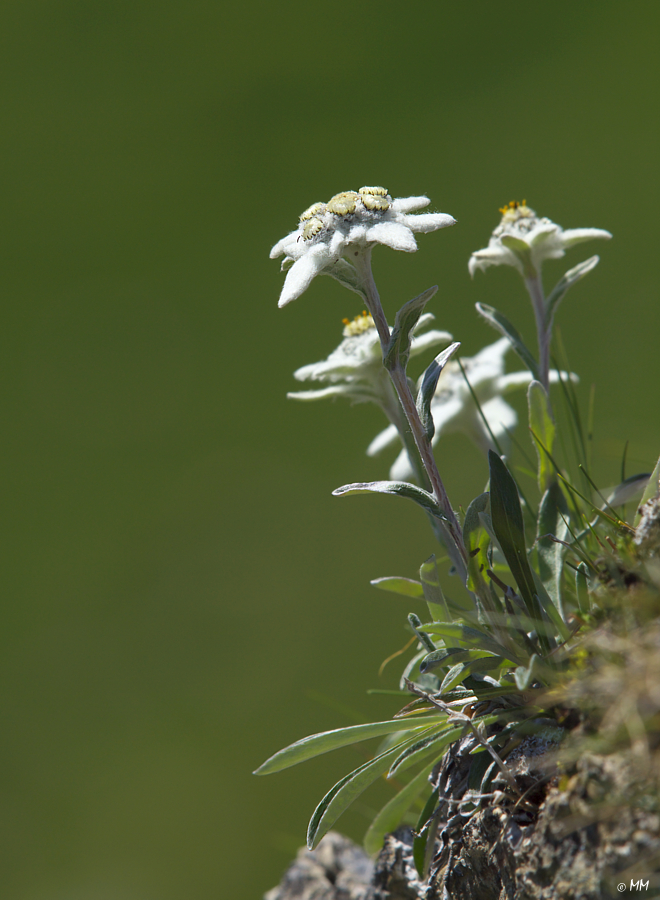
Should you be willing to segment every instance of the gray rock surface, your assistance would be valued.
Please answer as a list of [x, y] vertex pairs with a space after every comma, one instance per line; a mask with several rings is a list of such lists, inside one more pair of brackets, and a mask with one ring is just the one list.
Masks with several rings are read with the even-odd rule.
[[271, 890], [265, 895], [264, 900], [374, 900], [374, 889], [372, 885], [375, 864], [355, 843], [335, 832], [329, 832], [313, 852], [302, 847], [298, 852], [296, 860], [289, 866], [279, 886]]

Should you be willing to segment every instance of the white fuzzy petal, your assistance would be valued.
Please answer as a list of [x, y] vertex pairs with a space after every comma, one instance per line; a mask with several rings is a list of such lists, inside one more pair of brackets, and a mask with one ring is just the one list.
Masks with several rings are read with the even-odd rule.
[[[442, 433], [447, 433], [454, 430], [452, 426], [464, 410], [465, 406], [464, 400], [458, 397], [454, 397], [447, 400], [439, 402], [432, 402], [431, 411], [435, 427], [435, 431], [433, 439], [433, 444], [437, 443]], [[439, 379], [442, 380], [442, 374]]]
[[337, 385], [327, 387], [322, 389], [297, 392], [287, 392], [287, 398], [305, 401], [310, 401], [343, 394], [350, 393], [344, 385]]
[[280, 308], [297, 298], [308, 288], [314, 278], [324, 267], [328, 259], [327, 246], [320, 244], [310, 250], [306, 254], [296, 261], [287, 274], [278, 304]]
[[519, 371], [503, 375], [497, 378], [494, 388], [498, 394], [502, 394], [507, 393], [518, 388], [525, 387], [533, 380], [532, 374], [528, 371]]
[[406, 224], [414, 233], [427, 233], [456, 224], [456, 220], [451, 215], [440, 213], [429, 213], [406, 217]]
[[365, 237], [368, 242], [376, 242], [397, 250], [408, 252], [413, 252], [417, 250], [417, 246], [414, 238], [409, 228], [402, 224], [396, 222], [388, 221], [375, 224], [367, 229]]
[[569, 380], [574, 383], [579, 383], [580, 379], [576, 373], [571, 373], [564, 371], [559, 372], [556, 370], [551, 370], [549, 373], [549, 379], [550, 383], [557, 383], [561, 380], [565, 382]]
[[346, 360], [343, 362], [329, 359], [321, 362], [309, 364], [300, 368], [293, 373], [295, 378], [300, 381], [315, 380], [338, 380], [334, 376], [350, 376], [355, 374], [356, 364], [351, 364]]
[[398, 431], [394, 425], [390, 425], [375, 437], [369, 445], [366, 452], [368, 456], [374, 456], [378, 454], [384, 449], [394, 443], [395, 443], [398, 437]]
[[473, 252], [470, 258], [468, 266], [471, 277], [478, 270], [485, 270], [490, 266], [503, 264], [515, 266], [519, 268], [520, 264], [517, 258], [513, 253], [497, 242], [492, 246]]
[[468, 378], [471, 372], [483, 367], [493, 371], [493, 375], [503, 373], [506, 354], [510, 351], [511, 347], [510, 341], [507, 337], [503, 337], [495, 342], [483, 348], [473, 359], [474, 368], [468, 371]]
[[527, 236], [527, 243], [532, 247], [537, 247], [551, 241], [553, 237], [559, 238], [561, 230], [559, 226], [554, 223], [541, 223], [534, 228]]
[[594, 239], [605, 239], [609, 240], [612, 236], [610, 232], [602, 229], [588, 228], [581, 228], [577, 229], [571, 229], [563, 231], [561, 238], [565, 248], [569, 248], [579, 243]]
[[286, 252], [289, 256], [288, 248], [291, 243], [295, 244], [300, 234], [299, 229], [290, 233], [274, 245], [270, 252], [270, 258], [274, 259]]
[[436, 318], [433, 313], [423, 313], [412, 330], [414, 335], [421, 330], [432, 321]]
[[404, 213], [410, 213], [424, 208], [430, 204], [430, 199], [425, 196], [412, 196], [414, 197], [402, 198], [398, 198], [394, 199], [391, 205], [391, 209], [395, 212]]
[[482, 411], [492, 431], [496, 438], [506, 435], [507, 429], [510, 431], [516, 426], [518, 419], [516, 411], [508, 404], [499, 397], [495, 397], [481, 405]]
[[328, 250], [328, 256], [336, 259], [340, 254], [342, 249], [347, 241], [346, 235], [341, 230], [337, 229], [332, 235]]
[[413, 337], [410, 350], [410, 354], [411, 358], [419, 354], [428, 348], [433, 347], [441, 343], [449, 343], [453, 336], [448, 332], [438, 330], [434, 329], [417, 337]]

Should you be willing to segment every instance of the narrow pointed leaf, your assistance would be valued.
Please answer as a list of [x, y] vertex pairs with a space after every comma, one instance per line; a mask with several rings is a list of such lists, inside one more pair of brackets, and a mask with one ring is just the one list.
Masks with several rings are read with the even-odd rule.
[[422, 624], [422, 629], [429, 634], [437, 634], [441, 636], [454, 638], [467, 645], [469, 649], [485, 650], [496, 656], [501, 656], [514, 662], [519, 662], [518, 658], [514, 659], [505, 647], [487, 634], [477, 629], [458, 623], [441, 623], [434, 622]]
[[[558, 609], [546, 589], [538, 573], [535, 570], [531, 569], [536, 588], [536, 598], [540, 608], [542, 617], [542, 622], [536, 629], [538, 634], [551, 635], [548, 639], [549, 643], [549, 650], [555, 646], [555, 642], [553, 634], [558, 634], [562, 640], [567, 640], [570, 636], [570, 630], [564, 621]], [[542, 626], [543, 621], [552, 627], [544, 629]]]
[[520, 334], [512, 323], [501, 313], [491, 306], [481, 303], [476, 303], [477, 311], [485, 318], [487, 322], [504, 336], [508, 338], [514, 350], [530, 371], [537, 381], [539, 377], [538, 365], [532, 354], [525, 345]]
[[537, 547], [540, 578], [545, 588], [563, 618], [562, 590], [564, 546], [547, 535], [552, 535], [560, 541], [566, 541], [569, 534], [567, 522], [569, 515], [567, 502], [558, 482], [554, 481], [545, 492], [539, 510]]
[[405, 371], [409, 357], [412, 332], [424, 310], [425, 306], [438, 290], [438, 286], [434, 286], [408, 302], [397, 312], [394, 325], [388, 346], [383, 358], [383, 364], [387, 370], [395, 369], [400, 364]]
[[435, 760], [422, 770], [382, 808], [371, 824], [365, 836], [364, 843], [365, 852], [370, 855], [375, 855], [382, 849], [385, 835], [395, 830], [412, 804], [428, 785], [428, 778], [435, 764]]
[[427, 649], [423, 649], [415, 654], [406, 666], [401, 676], [399, 683], [399, 688], [402, 692], [406, 690], [406, 679], [411, 678], [413, 671], [419, 662], [427, 653]]
[[342, 813], [375, 781], [388, 770], [392, 757], [402, 749], [398, 746], [390, 749], [352, 772], [339, 781], [325, 796], [315, 810], [308, 826], [307, 837], [307, 845], [310, 850], [315, 848], [324, 835], [328, 832]]
[[443, 694], [453, 688], [470, 675], [487, 671], [497, 668], [505, 661], [505, 657], [489, 655], [487, 656], [481, 656], [453, 666], [447, 674], [441, 685], [440, 690]]
[[576, 572], [576, 592], [579, 610], [582, 612], [589, 612], [590, 606], [588, 587], [587, 568], [583, 561], [578, 566]]
[[471, 658], [470, 654], [484, 651], [476, 651], [464, 648], [454, 647], [446, 647], [435, 651], [428, 654], [420, 663], [419, 669], [422, 674], [432, 671], [440, 667], [452, 665], [465, 661]]
[[[499, 456], [489, 450], [489, 459], [491, 498], [491, 519], [493, 528], [517, 586], [531, 618], [541, 620], [539, 605], [535, 595], [536, 587], [527, 556], [525, 541], [523, 518], [517, 488], [511, 475]], [[546, 640], [542, 635], [540, 640]]]
[[428, 733], [405, 748], [393, 762], [388, 773], [388, 779], [400, 773], [416, 763], [433, 752], [436, 762], [442, 750], [449, 744], [460, 737], [464, 729], [464, 725], [444, 727], [432, 729]]
[[312, 735], [302, 739], [277, 752], [256, 770], [255, 774], [263, 775], [277, 772], [330, 751], [368, 739], [398, 732], [416, 731], [437, 723], [438, 716], [417, 719], [412, 723], [400, 720], [378, 722], [346, 727]]
[[422, 628], [422, 622], [416, 614], [410, 613], [408, 616], [408, 621], [412, 629], [422, 644], [427, 650], [429, 652], [434, 652], [436, 648], [433, 642]]
[[342, 486], [333, 491], [333, 496], [340, 496], [364, 493], [377, 493], [398, 495], [412, 500], [429, 512], [436, 518], [445, 518], [431, 494], [415, 485], [406, 482], [388, 481], [377, 481], [366, 483], [353, 483]]
[[437, 817], [430, 821], [436, 807], [440, 788], [436, 788], [429, 797], [420, 815], [416, 828], [413, 833], [413, 857], [416, 869], [422, 879], [426, 877], [426, 871], [435, 845], [435, 841], [438, 825]]
[[474, 499], [470, 504], [466, 513], [463, 529], [463, 538], [466, 551], [468, 555], [468, 577], [466, 583], [467, 588], [475, 592], [480, 598], [486, 591], [486, 583], [482, 573], [487, 569], [487, 551], [490, 544], [490, 537], [479, 514], [488, 513], [490, 498], [489, 492], [485, 492]]
[[533, 654], [527, 667], [520, 667], [515, 670], [514, 675], [517, 687], [522, 691], [527, 690], [532, 683], [536, 680], [542, 680], [546, 679], [549, 671], [541, 659], [537, 654]]
[[416, 403], [419, 414], [429, 441], [434, 437], [435, 427], [430, 408], [433, 397], [435, 393], [439, 377], [450, 358], [460, 346], [460, 342], [455, 342], [439, 354], [435, 358], [425, 371], [418, 394]]
[[421, 583], [417, 581], [403, 577], [381, 577], [370, 581], [371, 585], [381, 590], [395, 593], [400, 595], [417, 599], [424, 599], [424, 591]]
[[570, 287], [595, 268], [599, 261], [599, 256], [595, 255], [572, 268], [565, 273], [555, 286], [546, 301], [546, 325], [550, 323], [559, 304]]
[[424, 562], [420, 568], [420, 577], [423, 593], [426, 600], [430, 615], [434, 621], [449, 621], [451, 617], [444, 594], [440, 585], [439, 574], [436, 557], [433, 554], [429, 559]]

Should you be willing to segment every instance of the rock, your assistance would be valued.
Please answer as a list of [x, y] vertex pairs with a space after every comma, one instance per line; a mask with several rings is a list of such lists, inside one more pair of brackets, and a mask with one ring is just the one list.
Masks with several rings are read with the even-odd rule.
[[374, 863], [355, 843], [335, 832], [329, 832], [313, 852], [301, 847], [296, 859], [287, 870], [279, 886], [271, 890], [265, 895], [264, 900], [374, 900], [374, 890], [372, 883]]

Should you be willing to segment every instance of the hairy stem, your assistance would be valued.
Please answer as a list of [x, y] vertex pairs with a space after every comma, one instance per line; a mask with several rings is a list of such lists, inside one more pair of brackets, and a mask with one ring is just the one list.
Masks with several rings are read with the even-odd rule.
[[[403, 367], [398, 363], [389, 373], [412, 433], [421, 461], [430, 483], [432, 493], [445, 517], [443, 524], [449, 538], [446, 542], [447, 551], [462, 580], [465, 581], [467, 569], [467, 558], [462, 538], [462, 532], [438, 470], [431, 445], [422, 423]], [[390, 338], [390, 329], [385, 316], [371, 269], [371, 247], [357, 254], [354, 262], [360, 274], [368, 308], [379, 334], [383, 354], [385, 354]]]
[[525, 284], [532, 301], [536, 322], [539, 353], [539, 379], [545, 390], [549, 393], [549, 374], [551, 331], [551, 322], [546, 322], [546, 302], [540, 275], [538, 274], [533, 277], [525, 277]]

